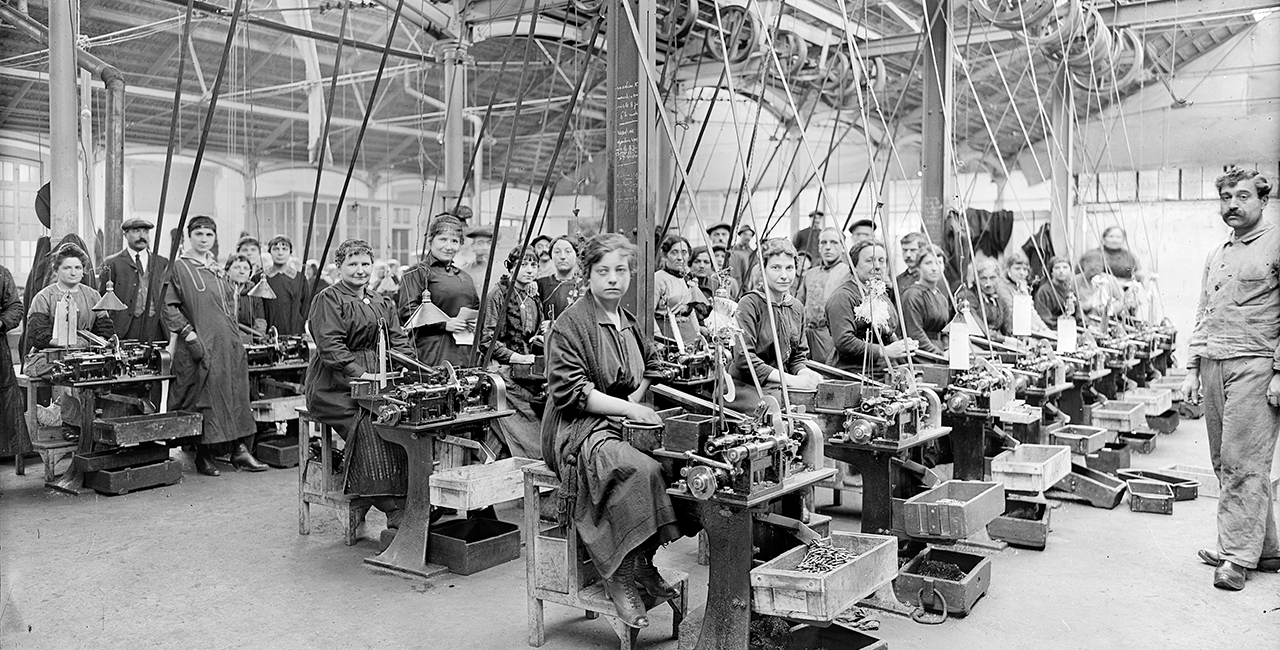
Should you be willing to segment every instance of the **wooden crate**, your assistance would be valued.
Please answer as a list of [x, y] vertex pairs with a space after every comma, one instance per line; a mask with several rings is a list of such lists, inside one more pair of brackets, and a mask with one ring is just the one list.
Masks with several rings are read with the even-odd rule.
[[1145, 415], [1152, 416], [1158, 416], [1167, 412], [1172, 408], [1172, 391], [1168, 389], [1146, 387], [1148, 388], [1135, 388], [1125, 393], [1125, 401], [1145, 404]]
[[1145, 404], [1136, 402], [1114, 401], [1094, 405], [1091, 409], [1091, 422], [1095, 426], [1122, 433], [1140, 430], [1145, 427]]
[[538, 461], [522, 458], [509, 458], [487, 464], [458, 467], [433, 473], [430, 478], [430, 499], [433, 506], [454, 508], [460, 511], [479, 509], [520, 498], [524, 495], [522, 467]]
[[992, 480], [1003, 484], [1006, 490], [1041, 492], [1051, 487], [1070, 473], [1071, 460], [1069, 448], [1064, 446], [1024, 444], [1014, 449], [1003, 452], [991, 459], [991, 472]]
[[1135, 431], [1120, 434], [1118, 438], [1118, 442], [1122, 442], [1133, 451], [1142, 454], [1150, 454], [1156, 449], [1157, 435], [1154, 431]]
[[1047, 544], [1047, 539], [1050, 528], [1051, 510], [1043, 499], [1037, 497], [1027, 498], [1010, 495], [1006, 497], [1006, 511], [986, 526], [991, 539], [1001, 540], [1015, 547], [1043, 550]]
[[96, 452], [76, 453], [73, 458], [73, 466], [84, 472], [110, 470], [114, 470], [133, 466], [151, 464], [161, 462], [169, 458], [169, 448], [161, 443], [151, 442], [123, 448], [111, 449]]
[[1085, 455], [1085, 463], [1088, 468], [1109, 474], [1116, 475], [1119, 471], [1129, 468], [1131, 464], [1131, 449], [1127, 443], [1123, 442], [1105, 443], [1103, 448], [1092, 454]]
[[[894, 590], [898, 599], [905, 603], [919, 606], [932, 611], [942, 611], [942, 601], [936, 597], [939, 593], [946, 600], [946, 611], [953, 616], [966, 616], [990, 586], [992, 562], [989, 558], [975, 554], [930, 547], [924, 550], [903, 567], [894, 583]], [[927, 559], [956, 565], [965, 575], [962, 579], [956, 581], [926, 576], [919, 573], [921, 566]]]
[[750, 580], [753, 594], [753, 609], [756, 613], [812, 622], [830, 622], [855, 603], [893, 580], [896, 573], [896, 538], [887, 536], [837, 532], [831, 536], [831, 544], [859, 555], [854, 560], [824, 573], [799, 572], [794, 570], [808, 552], [808, 546], [797, 547], [751, 570]]
[[141, 489], [174, 484], [180, 481], [182, 477], [181, 463], [172, 459], [166, 459], [158, 463], [118, 469], [84, 473], [84, 486], [100, 493], [112, 495], [121, 495]]
[[305, 396], [299, 395], [258, 400], [251, 402], [250, 406], [253, 413], [254, 420], [258, 422], [285, 422], [297, 419], [298, 415], [297, 408], [305, 408], [306, 402]]
[[1173, 515], [1174, 494], [1172, 487], [1167, 483], [1159, 481], [1142, 479], [1127, 480], [1130, 510], [1134, 512], [1146, 512]]
[[179, 411], [101, 419], [94, 420], [94, 436], [96, 442], [113, 446], [120, 446], [137, 443], [196, 436], [201, 435], [203, 419], [201, 415]]
[[908, 499], [903, 504], [903, 531], [910, 536], [940, 539], [963, 539], [981, 530], [1004, 512], [1004, 490], [1002, 484], [989, 482], [949, 480], [936, 487]]
[[428, 562], [448, 566], [451, 572], [461, 575], [470, 575], [491, 567], [520, 558], [520, 531], [518, 525], [498, 520], [475, 518], [471, 519], [457, 519], [432, 526], [429, 533]]
[[1099, 426], [1065, 425], [1050, 432], [1050, 441], [1055, 445], [1067, 446], [1072, 454], [1087, 455], [1096, 452], [1104, 447], [1110, 437], [1108, 430]]

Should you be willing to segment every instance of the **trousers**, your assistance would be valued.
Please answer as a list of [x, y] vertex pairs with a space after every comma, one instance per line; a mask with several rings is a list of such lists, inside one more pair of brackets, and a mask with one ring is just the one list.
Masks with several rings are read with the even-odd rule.
[[1280, 428], [1280, 410], [1267, 404], [1266, 391], [1273, 374], [1272, 359], [1268, 357], [1239, 357], [1219, 360], [1201, 358], [1201, 383], [1212, 465], [1220, 484], [1217, 519], [1219, 553], [1223, 559], [1249, 569], [1256, 569], [1260, 557], [1280, 557], [1280, 536], [1278, 536], [1270, 473]]

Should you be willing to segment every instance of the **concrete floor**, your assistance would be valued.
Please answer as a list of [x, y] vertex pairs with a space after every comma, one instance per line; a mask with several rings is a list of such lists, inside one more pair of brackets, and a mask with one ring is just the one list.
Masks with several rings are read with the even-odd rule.
[[[225, 472], [221, 479], [195, 475], [185, 454], [187, 474], [179, 485], [119, 497], [67, 496], [44, 490], [38, 469], [16, 477], [10, 464], [0, 469], [0, 648], [380, 648], [519, 649], [525, 647], [525, 563], [514, 561], [469, 577], [447, 574], [428, 581], [407, 580], [370, 572], [360, 560], [376, 551], [377, 516], [365, 528], [366, 539], [355, 547], [342, 546], [336, 523], [326, 516], [309, 537], [296, 534], [296, 471], [279, 469], [263, 474]], [[1280, 648], [1280, 574], [1254, 574], [1241, 594], [1211, 588], [1212, 569], [1197, 562], [1195, 549], [1215, 544], [1214, 498], [1177, 503], [1174, 516], [1132, 513], [1124, 503], [1110, 512], [1068, 502], [1055, 509], [1049, 546], [1045, 552], [1007, 550], [995, 556], [992, 587], [969, 617], [930, 627], [883, 613], [878, 635], [896, 649], [1153, 648], [1164, 650], [1215, 648], [1273, 650]], [[610, 626], [563, 607], [547, 605], [547, 649], [617, 648]], [[1187, 421], [1149, 456], [1135, 456], [1135, 467], [1156, 467], [1171, 463], [1208, 465], [1203, 421]], [[694, 565], [695, 542], [686, 539], [661, 551], [658, 563], [689, 571], [694, 606], [705, 600], [706, 569]], [[642, 647], [672, 649], [669, 609], [661, 608], [640, 638]], [[835, 510], [837, 529], [857, 529], [857, 518], [844, 508]], [[517, 521], [518, 509], [501, 509], [503, 518]]]

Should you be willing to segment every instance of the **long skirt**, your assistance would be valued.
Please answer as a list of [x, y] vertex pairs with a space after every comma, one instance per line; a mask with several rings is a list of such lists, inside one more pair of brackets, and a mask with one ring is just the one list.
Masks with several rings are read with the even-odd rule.
[[507, 407], [516, 412], [497, 420], [494, 426], [512, 456], [538, 460], [542, 460], [541, 439], [541, 414], [535, 412], [532, 402], [534, 395], [526, 386], [511, 379], [509, 370], [503, 367], [501, 373], [506, 385], [506, 395]]
[[343, 462], [346, 475], [345, 493], [362, 496], [403, 496], [407, 494], [408, 459], [406, 451], [400, 446], [385, 440], [374, 429], [371, 416], [367, 411], [361, 410], [353, 425], [339, 432], [347, 443]]
[[657, 461], [630, 446], [611, 429], [602, 429], [591, 434], [582, 444], [578, 464], [578, 492], [573, 517], [579, 536], [601, 575], [607, 578], [612, 576], [626, 555], [656, 536], [656, 543], [661, 544], [681, 537], [676, 514], [666, 489], [667, 482]]

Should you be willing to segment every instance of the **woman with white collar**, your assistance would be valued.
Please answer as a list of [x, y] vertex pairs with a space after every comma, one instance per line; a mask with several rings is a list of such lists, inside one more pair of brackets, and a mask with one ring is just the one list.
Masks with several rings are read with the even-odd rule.
[[195, 461], [197, 472], [207, 476], [221, 475], [212, 459], [220, 452], [230, 451], [232, 464], [237, 470], [262, 471], [266, 469], [248, 450], [244, 440], [253, 434], [256, 426], [250, 408], [247, 355], [236, 326], [236, 300], [234, 284], [227, 280], [211, 251], [217, 238], [217, 225], [211, 217], [197, 215], [187, 223], [188, 248], [172, 263], [164, 297], [163, 320], [169, 331], [175, 333], [178, 342], [173, 355], [173, 374], [177, 376], [170, 388], [170, 408], [203, 415], [203, 427]]

